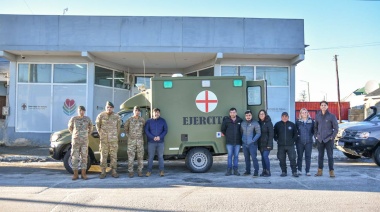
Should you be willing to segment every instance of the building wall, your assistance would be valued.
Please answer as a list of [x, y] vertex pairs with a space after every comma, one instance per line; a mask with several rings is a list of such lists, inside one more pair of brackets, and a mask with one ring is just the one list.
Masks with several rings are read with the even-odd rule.
[[145, 52], [212, 52], [258, 54], [304, 54], [304, 29], [303, 20], [293, 19], [271, 19], [237, 18], [169, 17], [124, 17], [88, 16], [52, 16], [30, 15], [0, 15], [0, 49], [6, 50], [61, 51], [82, 51]]

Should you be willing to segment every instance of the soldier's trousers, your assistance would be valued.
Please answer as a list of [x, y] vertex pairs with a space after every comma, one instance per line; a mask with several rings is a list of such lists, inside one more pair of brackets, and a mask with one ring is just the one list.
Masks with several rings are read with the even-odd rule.
[[137, 171], [140, 172], [142, 171], [143, 167], [143, 159], [144, 153], [143, 140], [141, 139], [131, 139], [129, 140], [128, 141], [128, 148], [127, 152], [128, 156], [128, 172], [133, 172], [133, 165], [135, 157], [136, 153], [137, 155], [137, 160], [138, 166]]
[[[88, 143], [87, 139], [72, 139], [71, 157], [72, 161], [72, 169], [74, 170], [78, 170], [78, 165], [79, 165], [81, 169], [87, 169], [87, 165], [88, 149]], [[79, 163], [81, 159], [81, 161], [80, 165]]]
[[111, 168], [116, 170], [117, 168], [117, 159], [118, 145], [118, 141], [116, 140], [100, 139], [100, 151], [101, 155], [100, 160], [100, 167], [103, 168], [107, 168], [107, 164], [108, 154], [110, 157], [110, 166]]

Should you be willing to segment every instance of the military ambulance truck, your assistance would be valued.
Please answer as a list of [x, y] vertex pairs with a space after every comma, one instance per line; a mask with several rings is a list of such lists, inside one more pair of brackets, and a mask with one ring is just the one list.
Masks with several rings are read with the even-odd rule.
[[[266, 101], [266, 81], [246, 81], [244, 77], [220, 77], [212, 76], [210, 77], [173, 77], [151, 78], [151, 89], [146, 90], [130, 98], [120, 105], [120, 111], [118, 112], [122, 119], [123, 125], [133, 114], [132, 108], [138, 105], [141, 109], [141, 115], [147, 120], [150, 116], [152, 108], [159, 108], [161, 111], [161, 117], [166, 120], [168, 127], [168, 132], [165, 138], [165, 142], [164, 159], [185, 159], [185, 164], [190, 171], [198, 173], [207, 172], [211, 167], [213, 163], [213, 156], [222, 155], [227, 153], [224, 137], [221, 132], [221, 126], [223, 119], [229, 115], [229, 109], [233, 107], [237, 109], [239, 116], [244, 119], [244, 111], [251, 110], [255, 119], [259, 110], [267, 108]], [[50, 150], [52, 157], [59, 160], [63, 158], [66, 169], [71, 173], [71, 169], [70, 144], [68, 139], [72, 137], [65, 130], [52, 134]], [[89, 163], [88, 168], [94, 163], [98, 163], [100, 158], [99, 147], [99, 137], [96, 131], [89, 137]], [[122, 127], [119, 137], [119, 143], [118, 160], [127, 160], [127, 145], [128, 139]], [[66, 139], [63, 143], [62, 138]]]

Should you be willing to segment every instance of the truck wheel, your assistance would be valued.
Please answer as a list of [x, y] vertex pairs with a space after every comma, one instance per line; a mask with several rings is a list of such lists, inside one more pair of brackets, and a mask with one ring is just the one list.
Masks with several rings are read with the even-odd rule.
[[360, 156], [352, 155], [348, 153], [343, 152], [343, 153], [347, 158], [352, 159], [357, 159], [362, 158]]
[[[72, 174], [73, 174], [72, 165], [71, 149], [69, 149], [65, 154], [63, 160], [64, 166], [67, 171]], [[91, 158], [88, 154], [87, 163], [87, 171], [89, 170], [92, 164]], [[78, 170], [80, 173], [81, 168], [79, 166]], [[79, 164], [81, 162], [81, 158], [80, 160]]]
[[373, 155], [373, 159], [375, 163], [379, 166], [380, 166], [380, 146], [378, 146]]
[[185, 160], [187, 168], [192, 172], [197, 173], [203, 173], [208, 171], [211, 167], [213, 163], [213, 158], [209, 150], [204, 148], [192, 148], [188, 153]]

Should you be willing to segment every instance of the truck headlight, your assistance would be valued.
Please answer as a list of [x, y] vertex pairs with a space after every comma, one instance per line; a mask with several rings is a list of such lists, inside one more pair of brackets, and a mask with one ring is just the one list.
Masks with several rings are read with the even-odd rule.
[[358, 132], [355, 137], [357, 139], [366, 139], [370, 136], [370, 132]]
[[51, 137], [51, 139], [49, 140], [53, 141], [57, 141], [61, 136], [62, 135], [58, 133], [54, 133]]

